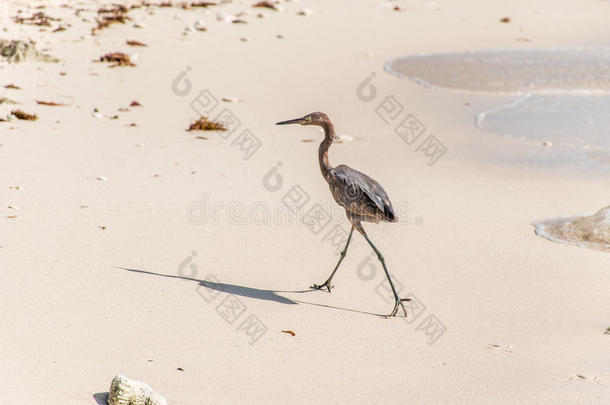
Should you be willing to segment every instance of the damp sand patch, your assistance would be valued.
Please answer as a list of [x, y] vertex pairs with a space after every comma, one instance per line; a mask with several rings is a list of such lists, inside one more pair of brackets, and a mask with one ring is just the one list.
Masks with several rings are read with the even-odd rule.
[[495, 50], [411, 55], [390, 60], [385, 66], [385, 70], [400, 77], [405, 77], [426, 86], [475, 91], [498, 92], [526, 92], [536, 90], [561, 89], [597, 89], [610, 90], [610, 48], [580, 48], [576, 49], [501, 50]]
[[562, 243], [604, 251], [610, 253], [610, 205], [589, 216], [580, 216], [561, 218], [555, 218], [531, 223], [536, 229], [536, 234], [554, 242]]

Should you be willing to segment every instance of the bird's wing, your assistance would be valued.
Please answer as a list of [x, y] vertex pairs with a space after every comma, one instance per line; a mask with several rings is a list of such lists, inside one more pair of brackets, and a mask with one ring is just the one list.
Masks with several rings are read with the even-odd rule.
[[[387, 194], [381, 185], [376, 181], [363, 173], [344, 165], [340, 165], [332, 170], [332, 174], [337, 180], [337, 193], [333, 193], [334, 197], [338, 197], [343, 201], [336, 201], [345, 207], [354, 211], [367, 210], [361, 204], [368, 201], [384, 214], [385, 219], [391, 221], [395, 220], [395, 214], [391, 203]], [[364, 213], [363, 214], [371, 214], [370, 212]]]

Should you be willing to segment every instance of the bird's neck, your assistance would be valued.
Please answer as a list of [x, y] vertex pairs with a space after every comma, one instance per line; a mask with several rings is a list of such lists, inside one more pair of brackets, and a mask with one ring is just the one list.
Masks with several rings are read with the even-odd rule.
[[335, 135], [334, 128], [331, 122], [321, 124], [324, 131], [325, 135], [324, 139], [319, 146], [319, 162], [321, 171], [323, 176], [328, 183], [330, 174], [332, 167], [329, 162], [328, 157], [328, 151], [334, 139]]

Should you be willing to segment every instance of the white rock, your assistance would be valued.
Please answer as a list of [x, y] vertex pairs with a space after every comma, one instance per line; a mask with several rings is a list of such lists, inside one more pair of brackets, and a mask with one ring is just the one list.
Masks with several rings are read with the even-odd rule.
[[120, 374], [113, 378], [109, 392], [108, 401], [108, 405], [167, 405], [167, 401], [159, 394], [154, 392], [150, 386], [142, 382], [131, 380]]
[[195, 29], [200, 31], [205, 30], [207, 29], [206, 25], [204, 21], [205, 20], [200, 19], [194, 23], [194, 27]]

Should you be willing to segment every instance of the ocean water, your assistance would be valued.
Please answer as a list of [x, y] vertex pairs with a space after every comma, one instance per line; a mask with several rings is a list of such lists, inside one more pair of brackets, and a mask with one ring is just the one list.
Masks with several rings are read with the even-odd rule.
[[529, 93], [510, 102], [479, 113], [475, 115], [475, 123], [478, 128], [488, 132], [520, 138], [534, 139], [542, 142], [550, 143], [553, 148], [563, 148], [564, 152], [573, 153], [576, 160], [578, 154], [585, 156], [599, 164], [610, 165], [610, 94], [598, 94], [582, 92], [573, 93], [567, 92], [558, 93]]
[[393, 59], [384, 66], [387, 71], [400, 77], [405, 77], [427, 86], [476, 91], [501, 92], [530, 92], [535, 90], [556, 89], [591, 89], [610, 90], [610, 47], [593, 48], [514, 50], [494, 50], [412, 55]]
[[[521, 159], [517, 156], [511, 159], [515, 162], [532, 160], [547, 166], [607, 171], [610, 167], [610, 47], [605, 46], [594, 48], [515, 50], [495, 50], [413, 55], [392, 59], [386, 65], [386, 70], [401, 77], [408, 78], [426, 86], [463, 91], [498, 93], [499, 105], [475, 115], [474, 120], [476, 126], [486, 132], [518, 138], [535, 140], [548, 146], [544, 154], [534, 151], [526, 152]], [[515, 98], [506, 104], [506, 94], [515, 94]]]

